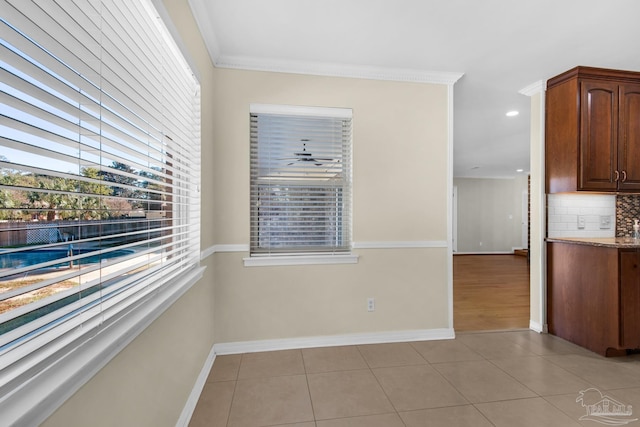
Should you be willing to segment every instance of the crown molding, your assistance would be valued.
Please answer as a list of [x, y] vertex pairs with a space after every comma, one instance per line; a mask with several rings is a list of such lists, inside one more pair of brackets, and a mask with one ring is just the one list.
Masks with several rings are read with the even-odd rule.
[[536, 82], [535, 82], [523, 88], [518, 91], [519, 93], [529, 97], [534, 95], [545, 91], [546, 89], [546, 82], [541, 80]]
[[195, 20], [210, 57], [214, 65], [216, 65], [220, 56], [220, 49], [218, 39], [215, 33], [214, 29], [209, 20], [209, 13], [206, 6], [206, 2], [199, 0], [188, 0], [188, 3], [191, 9], [194, 20]]
[[462, 76], [463, 72], [447, 72], [387, 67], [378, 67], [318, 62], [237, 56], [223, 54], [214, 28], [211, 24], [209, 13], [205, 0], [187, 0], [194, 18], [207, 48], [210, 57], [215, 67], [220, 68], [254, 71], [261, 71], [323, 76], [356, 78], [394, 81], [454, 85]]
[[355, 78], [407, 82], [453, 85], [463, 76], [463, 72], [444, 72], [385, 67], [374, 67], [332, 63], [312, 62], [289, 60], [220, 55], [214, 62], [215, 66], [219, 68], [236, 69], [254, 71], [261, 71], [323, 76]]

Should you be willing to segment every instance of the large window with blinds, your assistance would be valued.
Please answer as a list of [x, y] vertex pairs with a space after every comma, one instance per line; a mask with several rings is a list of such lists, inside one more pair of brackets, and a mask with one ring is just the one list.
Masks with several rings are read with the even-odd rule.
[[252, 105], [250, 113], [251, 179], [251, 219], [250, 248], [252, 256], [346, 253], [351, 249], [351, 145], [352, 114], [350, 109], [262, 105]]
[[99, 330], [127, 312], [138, 310], [158, 291], [172, 285], [197, 266], [200, 254], [200, 213], [199, 192], [200, 168], [200, 107], [198, 83], [149, 0], [70, 0], [56, 1], [0, 0], [0, 365], [1, 387], [8, 387], [26, 375], [28, 367], [23, 358], [39, 350], [52, 355], [77, 338], [78, 331]]

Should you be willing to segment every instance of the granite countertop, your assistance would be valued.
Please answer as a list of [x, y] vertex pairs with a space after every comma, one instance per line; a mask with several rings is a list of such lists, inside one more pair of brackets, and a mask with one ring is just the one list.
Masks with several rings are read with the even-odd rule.
[[546, 238], [546, 242], [553, 242], [577, 244], [606, 247], [623, 248], [640, 248], [640, 240], [635, 240], [630, 237], [592, 238], [584, 238], [562, 237], [560, 238]]

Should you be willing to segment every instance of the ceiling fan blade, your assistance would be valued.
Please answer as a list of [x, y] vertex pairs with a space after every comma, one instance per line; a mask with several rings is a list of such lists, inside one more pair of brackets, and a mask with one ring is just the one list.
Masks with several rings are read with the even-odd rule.
[[[288, 163], [287, 166], [291, 166], [298, 162], [303, 162], [307, 163], [310, 162], [315, 164], [315, 166], [323, 166], [323, 162], [333, 162], [337, 160], [330, 158], [321, 158], [313, 157], [312, 153], [306, 151], [306, 142], [310, 140], [307, 139], [302, 139], [303, 143], [303, 151], [299, 152], [293, 152], [294, 157], [283, 158], [277, 159], [283, 161], [288, 160], [292, 160], [292, 162]], [[339, 158], [336, 162], [340, 162]]]

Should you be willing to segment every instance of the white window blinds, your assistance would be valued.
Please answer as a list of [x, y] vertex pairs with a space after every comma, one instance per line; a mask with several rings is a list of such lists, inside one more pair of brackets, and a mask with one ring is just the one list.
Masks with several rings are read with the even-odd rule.
[[250, 247], [252, 255], [329, 253], [349, 252], [351, 245], [351, 109], [252, 105], [250, 114], [251, 180], [251, 220]]
[[0, 384], [11, 385], [5, 369], [30, 352], [46, 347], [70, 330], [96, 328], [139, 306], [158, 289], [169, 287], [185, 272], [197, 266], [200, 253], [200, 206], [198, 190], [200, 175], [199, 86], [149, 0], [60, 0], [54, 1], [0, 0]]

